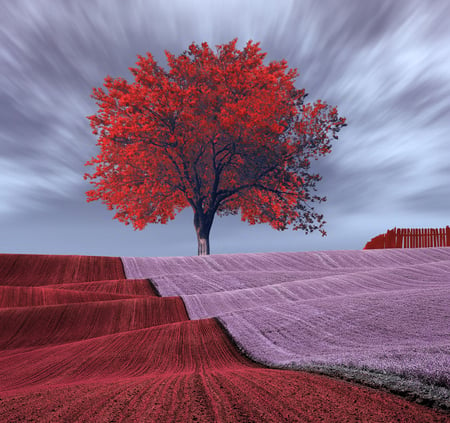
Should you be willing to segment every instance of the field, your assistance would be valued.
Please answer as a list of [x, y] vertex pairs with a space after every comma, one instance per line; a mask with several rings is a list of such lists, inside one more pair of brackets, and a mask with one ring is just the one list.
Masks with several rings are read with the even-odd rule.
[[0, 421], [141, 422], [351, 422], [355, 421], [450, 422], [450, 288], [450, 248], [410, 249], [212, 255], [205, 257], [185, 257], [151, 258], [0, 254]]

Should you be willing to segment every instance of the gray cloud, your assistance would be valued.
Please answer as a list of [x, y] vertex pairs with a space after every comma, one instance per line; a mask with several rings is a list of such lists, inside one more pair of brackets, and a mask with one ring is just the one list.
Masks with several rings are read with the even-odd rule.
[[[265, 61], [286, 59], [290, 67], [298, 69], [300, 75], [296, 85], [310, 93], [308, 101], [319, 99], [335, 105], [350, 125], [343, 129], [331, 155], [313, 165], [324, 178], [318, 185], [319, 193], [328, 197], [328, 202], [321, 207], [329, 224], [347, 219], [360, 222], [361, 232], [364, 219], [375, 219], [378, 226], [388, 228], [395, 219], [418, 224], [432, 214], [434, 223], [448, 219], [450, 180], [449, 158], [450, 72], [450, 4], [445, 0], [425, 2], [419, 0], [366, 2], [356, 0], [332, 1], [217, 1], [98, 1], [57, 2], [46, 0], [17, 1], [3, 4], [0, 20], [0, 64], [2, 71], [0, 90], [0, 222], [11, 222], [19, 214], [26, 217], [43, 212], [48, 216], [58, 209], [58, 219], [65, 215], [81, 219], [104, 208], [86, 204], [84, 192], [91, 187], [82, 179], [85, 161], [97, 154], [96, 139], [91, 133], [87, 116], [96, 112], [96, 105], [90, 97], [93, 87], [101, 86], [106, 75], [132, 78], [128, 68], [135, 65], [136, 55], [151, 52], [160, 65], [167, 69], [164, 49], [179, 55], [193, 42], [207, 41], [212, 48], [238, 37], [238, 48], [242, 48], [249, 39], [256, 41], [267, 55]], [[234, 229], [239, 232], [258, 233], [263, 240], [273, 237], [292, 245], [294, 234], [279, 235], [264, 225], [250, 228], [236, 217], [217, 221], [217, 233], [224, 237]], [[339, 244], [331, 238], [328, 245], [315, 240], [320, 249]], [[168, 225], [167, 240], [180, 227]], [[101, 215], [106, 219], [112, 218], [109, 212]], [[260, 241], [253, 246], [258, 251]], [[362, 243], [359, 238], [352, 246]]]

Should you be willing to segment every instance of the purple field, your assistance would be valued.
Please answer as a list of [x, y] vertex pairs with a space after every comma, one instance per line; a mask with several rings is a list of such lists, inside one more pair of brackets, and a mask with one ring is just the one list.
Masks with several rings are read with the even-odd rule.
[[332, 251], [214, 255], [203, 257], [178, 257], [156, 258], [122, 257], [126, 275], [130, 279], [149, 278], [162, 296], [182, 296], [191, 319], [218, 317], [238, 345], [249, 357], [267, 365], [297, 369], [352, 369], [397, 377], [404, 384], [433, 387], [443, 396], [447, 396], [450, 388], [450, 248], [422, 248], [349, 251]]

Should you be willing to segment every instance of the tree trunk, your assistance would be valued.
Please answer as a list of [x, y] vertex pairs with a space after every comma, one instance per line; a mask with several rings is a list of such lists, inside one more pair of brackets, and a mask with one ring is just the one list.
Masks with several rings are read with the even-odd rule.
[[197, 236], [198, 246], [198, 255], [209, 255], [210, 253], [209, 237], [210, 231], [212, 224], [213, 218], [204, 214], [203, 211], [198, 212], [194, 210], [194, 225]]
[[202, 238], [197, 235], [198, 243], [198, 255], [208, 255], [210, 254], [209, 237], [209, 236]]

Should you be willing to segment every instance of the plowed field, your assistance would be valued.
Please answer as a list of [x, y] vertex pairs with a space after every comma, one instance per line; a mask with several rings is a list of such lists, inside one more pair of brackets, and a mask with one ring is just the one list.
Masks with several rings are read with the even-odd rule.
[[[123, 257], [123, 263], [127, 277], [149, 277], [163, 296], [181, 295], [191, 319], [218, 317], [241, 350], [255, 361], [277, 368], [314, 371], [358, 381], [450, 410], [450, 248], [355, 250], [211, 255], [203, 257]], [[187, 271], [179, 273], [183, 266]]]
[[190, 320], [182, 298], [178, 296], [159, 297], [150, 282], [144, 278], [127, 279], [120, 258], [109, 257], [0, 254], [0, 422], [34, 421], [57, 422], [333, 422], [450, 422], [449, 416], [443, 412], [410, 402], [398, 396], [325, 376], [298, 371], [273, 369], [254, 362], [242, 355], [220, 322], [214, 317]]

